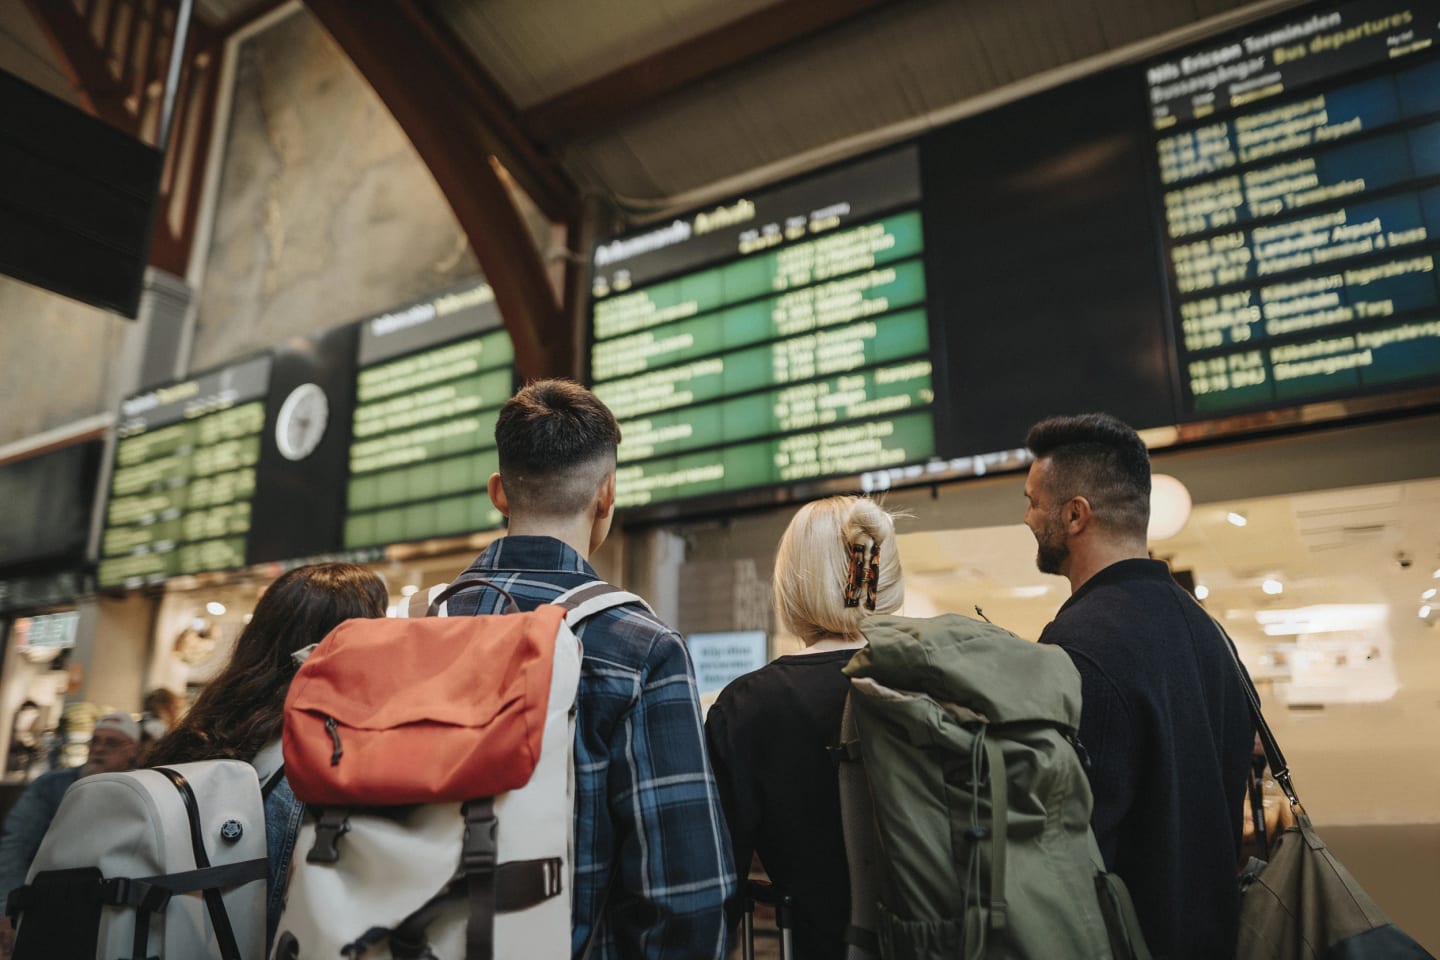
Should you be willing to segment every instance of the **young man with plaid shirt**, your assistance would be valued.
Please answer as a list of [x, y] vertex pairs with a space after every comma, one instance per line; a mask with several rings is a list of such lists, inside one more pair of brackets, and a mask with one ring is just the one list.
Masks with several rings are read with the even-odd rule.
[[[723, 958], [727, 949], [724, 905], [735, 893], [727, 833], [705, 747], [693, 668], [681, 637], [640, 606], [625, 606], [595, 616], [578, 628], [583, 650], [576, 732], [576, 790], [572, 954], [589, 960]], [[512, 593], [521, 609], [531, 609], [580, 584], [598, 579], [587, 559], [607, 537], [613, 516], [618, 425], [608, 408], [589, 391], [569, 381], [545, 380], [527, 385], [502, 407], [496, 427], [500, 471], [489, 480], [489, 496], [509, 521], [508, 534], [491, 544], [461, 576], [486, 579]], [[500, 612], [505, 601], [497, 591], [479, 588], [462, 592], [448, 601], [450, 616]]]

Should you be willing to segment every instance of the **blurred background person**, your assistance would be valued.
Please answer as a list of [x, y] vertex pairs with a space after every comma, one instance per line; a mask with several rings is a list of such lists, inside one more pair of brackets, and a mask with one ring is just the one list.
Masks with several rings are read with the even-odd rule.
[[892, 516], [870, 499], [847, 496], [816, 501], [799, 509], [779, 543], [773, 579], [773, 593], [780, 622], [803, 642], [805, 648], [733, 681], [721, 693], [707, 716], [706, 732], [742, 888], [755, 852], [775, 886], [794, 900], [794, 942], [796, 960], [831, 960], [845, 956], [850, 911], [849, 878], [842, 830], [837, 770], [827, 749], [836, 744], [850, 682], [841, 669], [865, 642], [858, 627], [867, 615], [898, 612], [905, 598]]
[[[206, 686], [176, 727], [154, 744], [144, 761], [150, 767], [213, 759], [238, 759], [253, 763], [262, 750], [275, 745], [281, 736], [284, 700], [298, 665], [292, 654], [323, 639], [335, 626], [350, 618], [383, 618], [389, 600], [381, 578], [359, 566], [340, 562], [302, 566], [280, 576], [261, 596], [230, 657], [218, 676]], [[270, 868], [267, 909], [267, 943], [273, 939], [288, 882], [289, 866], [304, 810], [281, 773], [265, 786], [266, 835]]]
[[184, 711], [184, 700], [171, 690], [162, 687], [153, 690], [146, 694], [142, 702], [142, 711], [140, 719], [141, 735], [141, 748], [139, 765], [146, 766], [148, 755], [155, 743], [177, 724]]

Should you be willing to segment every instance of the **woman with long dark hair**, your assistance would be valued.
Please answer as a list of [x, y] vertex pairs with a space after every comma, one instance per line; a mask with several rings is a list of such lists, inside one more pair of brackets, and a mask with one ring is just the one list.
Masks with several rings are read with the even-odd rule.
[[[144, 761], [150, 767], [213, 759], [237, 759], [252, 763], [267, 746], [272, 751], [282, 732], [284, 700], [298, 665], [292, 654], [318, 641], [346, 619], [384, 617], [388, 599], [382, 579], [361, 567], [343, 562], [301, 566], [280, 576], [263, 592], [224, 669], [208, 684], [177, 726], [155, 743]], [[290, 860], [304, 809], [281, 775], [269, 788], [264, 801], [270, 874], [269, 899], [267, 905], [267, 943], [273, 938], [284, 898]]]

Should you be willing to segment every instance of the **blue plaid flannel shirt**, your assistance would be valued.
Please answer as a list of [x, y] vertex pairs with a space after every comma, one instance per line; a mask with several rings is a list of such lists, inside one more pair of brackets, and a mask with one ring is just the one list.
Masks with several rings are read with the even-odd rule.
[[[728, 942], [724, 906], [736, 891], [727, 830], [706, 751], [693, 668], [681, 637], [637, 605], [604, 612], [582, 623], [578, 632], [583, 648], [575, 744], [576, 796], [572, 954], [600, 960], [627, 958], [724, 958]], [[598, 578], [592, 567], [570, 546], [552, 537], [505, 536], [491, 544], [459, 578], [482, 577], [509, 591], [522, 609], [533, 609], [573, 587]], [[450, 616], [501, 612], [504, 600], [498, 592], [480, 588], [461, 592], [447, 602]]]

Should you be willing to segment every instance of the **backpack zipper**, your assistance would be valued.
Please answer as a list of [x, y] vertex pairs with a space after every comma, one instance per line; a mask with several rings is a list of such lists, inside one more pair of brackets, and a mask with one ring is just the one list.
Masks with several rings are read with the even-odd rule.
[[337, 721], [332, 717], [326, 717], [325, 730], [331, 736], [333, 743], [333, 750], [330, 762], [332, 767], [338, 764], [343, 754], [343, 748], [339, 734]]

